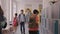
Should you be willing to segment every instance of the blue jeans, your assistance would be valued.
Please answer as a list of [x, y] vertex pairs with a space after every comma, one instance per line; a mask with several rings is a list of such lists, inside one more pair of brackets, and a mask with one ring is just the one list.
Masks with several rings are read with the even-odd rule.
[[24, 33], [25, 34], [25, 24], [26, 23], [22, 22], [21, 21], [20, 26], [21, 33]]
[[29, 31], [29, 34], [39, 34], [39, 31]]

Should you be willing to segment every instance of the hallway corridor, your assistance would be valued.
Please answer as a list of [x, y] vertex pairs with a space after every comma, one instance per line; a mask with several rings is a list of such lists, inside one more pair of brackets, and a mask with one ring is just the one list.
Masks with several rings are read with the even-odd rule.
[[[34, 9], [38, 10], [39, 14], [38, 14], [38, 17], [39, 17], [39, 22], [37, 17], [37, 20], [39, 24], [39, 34], [60, 34], [60, 0], [0, 0], [0, 5], [3, 10], [4, 13], [4, 15], [2, 15], [6, 17], [7, 26], [6, 29], [2, 29], [3, 32], [3, 34], [6, 34], [7, 33], [7, 34], [21, 34], [21, 31], [20, 31], [20, 25], [19, 24], [15, 33], [13, 33], [12, 31], [10, 31], [10, 27], [12, 28], [13, 31], [13, 29], [12, 26], [10, 26], [10, 24], [13, 24], [13, 20], [15, 16], [15, 13], [17, 13], [17, 16], [19, 16], [19, 14], [21, 14], [21, 11], [23, 9], [25, 15], [26, 16], [28, 10], [25, 9], [29, 8], [32, 15]], [[25, 24], [25, 34], [29, 34], [28, 23]], [[24, 19], [22, 19], [23, 21]], [[29, 13], [28, 13], [29, 14]], [[29, 16], [29, 15], [28, 16]], [[34, 17], [34, 16], [33, 16]], [[23, 18], [23, 17], [22, 17]], [[27, 17], [26, 17], [27, 18]], [[16, 20], [17, 21], [17, 20]], [[28, 21], [28, 20], [27, 20]], [[35, 29], [35, 28], [34, 28]], [[35, 32], [34, 33], [35, 33]]]

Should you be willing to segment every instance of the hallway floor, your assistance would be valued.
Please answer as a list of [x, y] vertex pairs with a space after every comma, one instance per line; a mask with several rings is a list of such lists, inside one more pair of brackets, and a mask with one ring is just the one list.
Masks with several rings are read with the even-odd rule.
[[[25, 24], [25, 34], [29, 34], [28, 29], [28, 24]], [[20, 29], [20, 24], [17, 28], [17, 31], [13, 34], [21, 34]], [[40, 25], [39, 27], [39, 33], [40, 31]]]

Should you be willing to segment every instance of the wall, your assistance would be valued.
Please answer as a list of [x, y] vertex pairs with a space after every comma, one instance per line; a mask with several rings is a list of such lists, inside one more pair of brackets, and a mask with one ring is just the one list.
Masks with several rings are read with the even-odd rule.
[[26, 10], [24, 9], [26, 8], [31, 8], [32, 10], [37, 9], [38, 9], [40, 3], [41, 4], [42, 4], [42, 0], [21, 0], [17, 2], [17, 8], [18, 6], [17, 10], [18, 12], [22, 9]]

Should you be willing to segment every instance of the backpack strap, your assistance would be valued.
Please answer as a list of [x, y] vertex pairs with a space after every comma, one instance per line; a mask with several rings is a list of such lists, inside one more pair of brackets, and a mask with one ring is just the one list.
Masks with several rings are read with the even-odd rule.
[[[21, 15], [20, 13], [19, 16], [19, 20], [21, 16]], [[25, 19], [25, 14], [23, 14], [23, 15]]]
[[19, 14], [18, 19], [20, 21], [21, 14]]
[[23, 15], [24, 15], [25, 22], [26, 22], [26, 18], [24, 13]]

